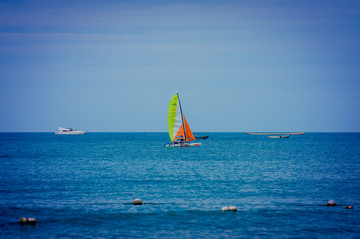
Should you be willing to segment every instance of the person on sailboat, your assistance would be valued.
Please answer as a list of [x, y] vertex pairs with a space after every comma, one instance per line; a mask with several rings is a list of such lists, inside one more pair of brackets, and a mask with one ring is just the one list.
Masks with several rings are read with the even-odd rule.
[[180, 139], [180, 143], [181, 145], [185, 145], [186, 143], [185, 139], [183, 137], [181, 138]]

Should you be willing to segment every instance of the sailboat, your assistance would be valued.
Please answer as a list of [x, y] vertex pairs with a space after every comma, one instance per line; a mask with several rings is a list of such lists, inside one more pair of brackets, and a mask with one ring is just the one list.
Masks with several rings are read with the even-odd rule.
[[170, 147], [188, 147], [201, 146], [201, 143], [190, 142], [196, 140], [190, 128], [182, 111], [179, 95], [179, 92], [172, 96], [169, 104], [168, 113], [168, 123], [169, 135], [172, 142], [171, 142], [163, 146]]

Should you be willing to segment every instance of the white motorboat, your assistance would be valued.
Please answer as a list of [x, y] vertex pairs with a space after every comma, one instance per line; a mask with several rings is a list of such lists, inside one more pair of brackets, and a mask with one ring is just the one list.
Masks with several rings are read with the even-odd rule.
[[290, 138], [290, 135], [280, 135], [278, 136], [267, 136], [270, 138]]
[[82, 135], [87, 133], [86, 131], [82, 131], [71, 128], [68, 128], [58, 127], [58, 130], [54, 132], [56, 133], [54, 134], [65, 135]]

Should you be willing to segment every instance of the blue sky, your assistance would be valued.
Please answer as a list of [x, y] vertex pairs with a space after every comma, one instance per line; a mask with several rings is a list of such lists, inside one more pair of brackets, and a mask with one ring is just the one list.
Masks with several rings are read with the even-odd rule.
[[179, 89], [184, 112], [192, 130], [196, 132], [290, 131], [321, 132], [325, 131], [360, 132], [360, 1], [138, 1], [0, 1], [0, 132], [14, 131], [19, 132], [47, 132], [56, 130], [57, 126], [74, 127], [83, 130], [99, 132], [167, 132], [167, 107], [172, 95]]

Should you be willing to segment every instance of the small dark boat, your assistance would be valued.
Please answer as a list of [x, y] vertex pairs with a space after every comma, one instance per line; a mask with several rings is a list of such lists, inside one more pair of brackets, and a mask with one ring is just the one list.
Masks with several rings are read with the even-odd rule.
[[206, 139], [210, 136], [195, 136], [195, 139]]
[[288, 138], [291, 136], [289, 135], [282, 135], [278, 136], [267, 136], [270, 138]]

